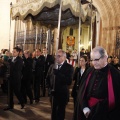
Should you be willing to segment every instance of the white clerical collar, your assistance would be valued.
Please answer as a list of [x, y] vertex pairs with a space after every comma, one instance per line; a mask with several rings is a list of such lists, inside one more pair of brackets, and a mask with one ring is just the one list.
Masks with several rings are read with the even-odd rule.
[[107, 65], [106, 63], [104, 67], [108, 66]]

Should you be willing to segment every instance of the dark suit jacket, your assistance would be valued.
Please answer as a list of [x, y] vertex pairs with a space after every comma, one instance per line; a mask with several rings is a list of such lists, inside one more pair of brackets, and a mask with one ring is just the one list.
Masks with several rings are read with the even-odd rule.
[[34, 58], [35, 68], [35, 76], [39, 78], [39, 77], [43, 77], [43, 74], [45, 62], [45, 57], [42, 55], [41, 54], [38, 58]]
[[80, 75], [81, 68], [80, 67], [76, 67], [75, 70], [73, 77], [74, 82], [75, 81], [73, 86], [72, 93], [71, 92], [72, 97], [76, 98], [77, 97], [77, 93], [79, 88], [79, 86], [81, 82], [82, 77], [85, 75], [86, 72], [88, 68], [87, 65], [84, 72], [81, 77], [81, 73]]
[[44, 65], [45, 75], [44, 73], [45, 77], [46, 77], [48, 70], [51, 64], [54, 64], [54, 57], [52, 55], [48, 54], [47, 53], [47, 57], [45, 59], [45, 67]]
[[13, 63], [11, 59], [10, 64], [10, 78], [11, 84], [16, 85], [16, 83], [19, 84], [21, 84], [22, 72], [23, 65], [23, 61], [21, 57], [17, 56], [15, 60], [14, 61]]
[[25, 58], [23, 58], [24, 65], [23, 66], [23, 70], [22, 71], [24, 79], [29, 80], [29, 81], [32, 80], [32, 75], [33, 77], [32, 72], [32, 68], [33, 62], [32, 58], [28, 57], [27, 59]]
[[66, 62], [63, 62], [65, 63], [61, 66], [60, 70], [54, 69], [54, 65], [51, 65], [47, 75], [47, 79], [48, 79], [50, 80], [51, 90], [53, 86], [55, 91], [54, 93], [54, 97], [59, 103], [60, 104], [67, 104], [67, 103], [69, 99], [69, 85], [71, 85], [73, 76], [73, 72], [74, 70], [72, 66], [73, 65], [71, 65]]

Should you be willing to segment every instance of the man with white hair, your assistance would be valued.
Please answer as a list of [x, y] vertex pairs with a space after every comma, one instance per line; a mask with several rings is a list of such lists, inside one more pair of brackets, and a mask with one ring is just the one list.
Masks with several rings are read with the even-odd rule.
[[66, 61], [66, 52], [60, 49], [59, 49], [56, 54], [55, 59], [55, 64], [50, 66], [50, 67], [47, 74], [47, 82], [49, 81], [50, 85], [49, 85], [52, 90], [54, 90], [53, 94], [51, 95], [53, 95], [52, 108], [51, 120], [64, 120], [65, 118], [65, 109], [67, 104], [69, 100], [69, 85], [71, 85], [72, 81], [73, 73], [74, 69], [73, 69], [72, 65], [68, 64]]
[[82, 79], [81, 86], [80, 84], [79, 91], [77, 98], [78, 97], [76, 105], [76, 108], [74, 112], [74, 116], [73, 119], [76, 120], [115, 120], [120, 119], [120, 77], [120, 72], [112, 66], [106, 62], [108, 57], [106, 50], [100, 46], [96, 46], [91, 52], [91, 60], [93, 65], [94, 66], [89, 69], [88, 70]]

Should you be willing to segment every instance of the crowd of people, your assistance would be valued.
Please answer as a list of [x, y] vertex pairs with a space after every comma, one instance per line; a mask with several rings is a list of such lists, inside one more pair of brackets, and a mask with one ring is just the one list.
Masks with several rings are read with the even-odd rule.
[[[57, 50], [55, 55], [51, 55], [47, 53], [47, 48], [43, 48], [42, 50], [38, 49], [31, 53], [29, 50], [22, 51], [18, 46], [13, 48], [12, 55], [7, 49], [1, 50], [0, 63], [0, 84], [3, 91], [8, 94], [8, 107], [3, 110], [7, 110], [14, 109], [14, 93], [17, 98], [18, 102], [21, 106], [21, 109], [23, 109], [29, 98], [29, 104], [34, 104], [32, 102], [39, 103], [41, 97], [45, 97], [46, 93], [50, 98], [51, 105], [52, 111], [51, 116], [51, 120], [65, 120], [65, 112], [66, 106], [69, 101], [69, 96], [71, 95], [73, 98], [74, 107], [73, 112], [73, 120], [111, 120], [119, 118], [120, 108], [120, 66], [119, 59], [116, 57], [108, 56], [106, 50], [100, 46], [95, 47], [90, 53], [88, 50], [83, 49], [78, 53], [76, 49], [70, 53], [68, 49], [65, 52], [61, 49]], [[69, 88], [73, 83], [72, 91], [70, 94]], [[79, 60], [77, 55], [80, 54]]]
[[54, 63], [54, 57], [51, 55], [47, 54], [47, 50], [48, 49], [44, 48], [42, 53], [40, 49], [36, 49], [33, 55], [35, 56], [33, 56], [31, 55], [29, 50], [27, 50], [21, 51], [21, 50], [18, 46], [13, 48], [13, 51], [11, 55], [5, 53], [9, 53], [8, 49], [7, 51], [6, 49], [1, 56], [0, 74], [1, 78], [1, 87], [3, 91], [3, 92], [8, 93], [9, 96], [8, 107], [4, 109], [6, 110], [13, 109], [14, 107], [13, 97], [13, 93], [15, 94], [19, 101], [19, 104], [21, 104], [21, 108], [23, 109], [25, 105], [28, 101], [27, 102], [27, 97], [29, 98], [30, 102], [30, 104], [33, 104], [34, 99], [36, 103], [38, 103], [40, 99], [40, 96], [45, 96], [45, 77], [47, 73], [47, 71], [50, 65]]

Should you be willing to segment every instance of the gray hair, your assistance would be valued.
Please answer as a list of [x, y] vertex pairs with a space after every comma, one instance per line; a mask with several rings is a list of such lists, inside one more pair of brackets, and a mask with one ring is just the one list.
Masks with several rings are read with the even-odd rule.
[[100, 46], [96, 46], [98, 47], [93, 48], [91, 52], [91, 53], [94, 52], [99, 52], [101, 56], [105, 56], [108, 57], [107, 51], [102, 47]]
[[61, 52], [64, 57], [66, 58], [66, 52], [64, 50], [60, 49], [56, 52], [59, 53], [57, 52]]

